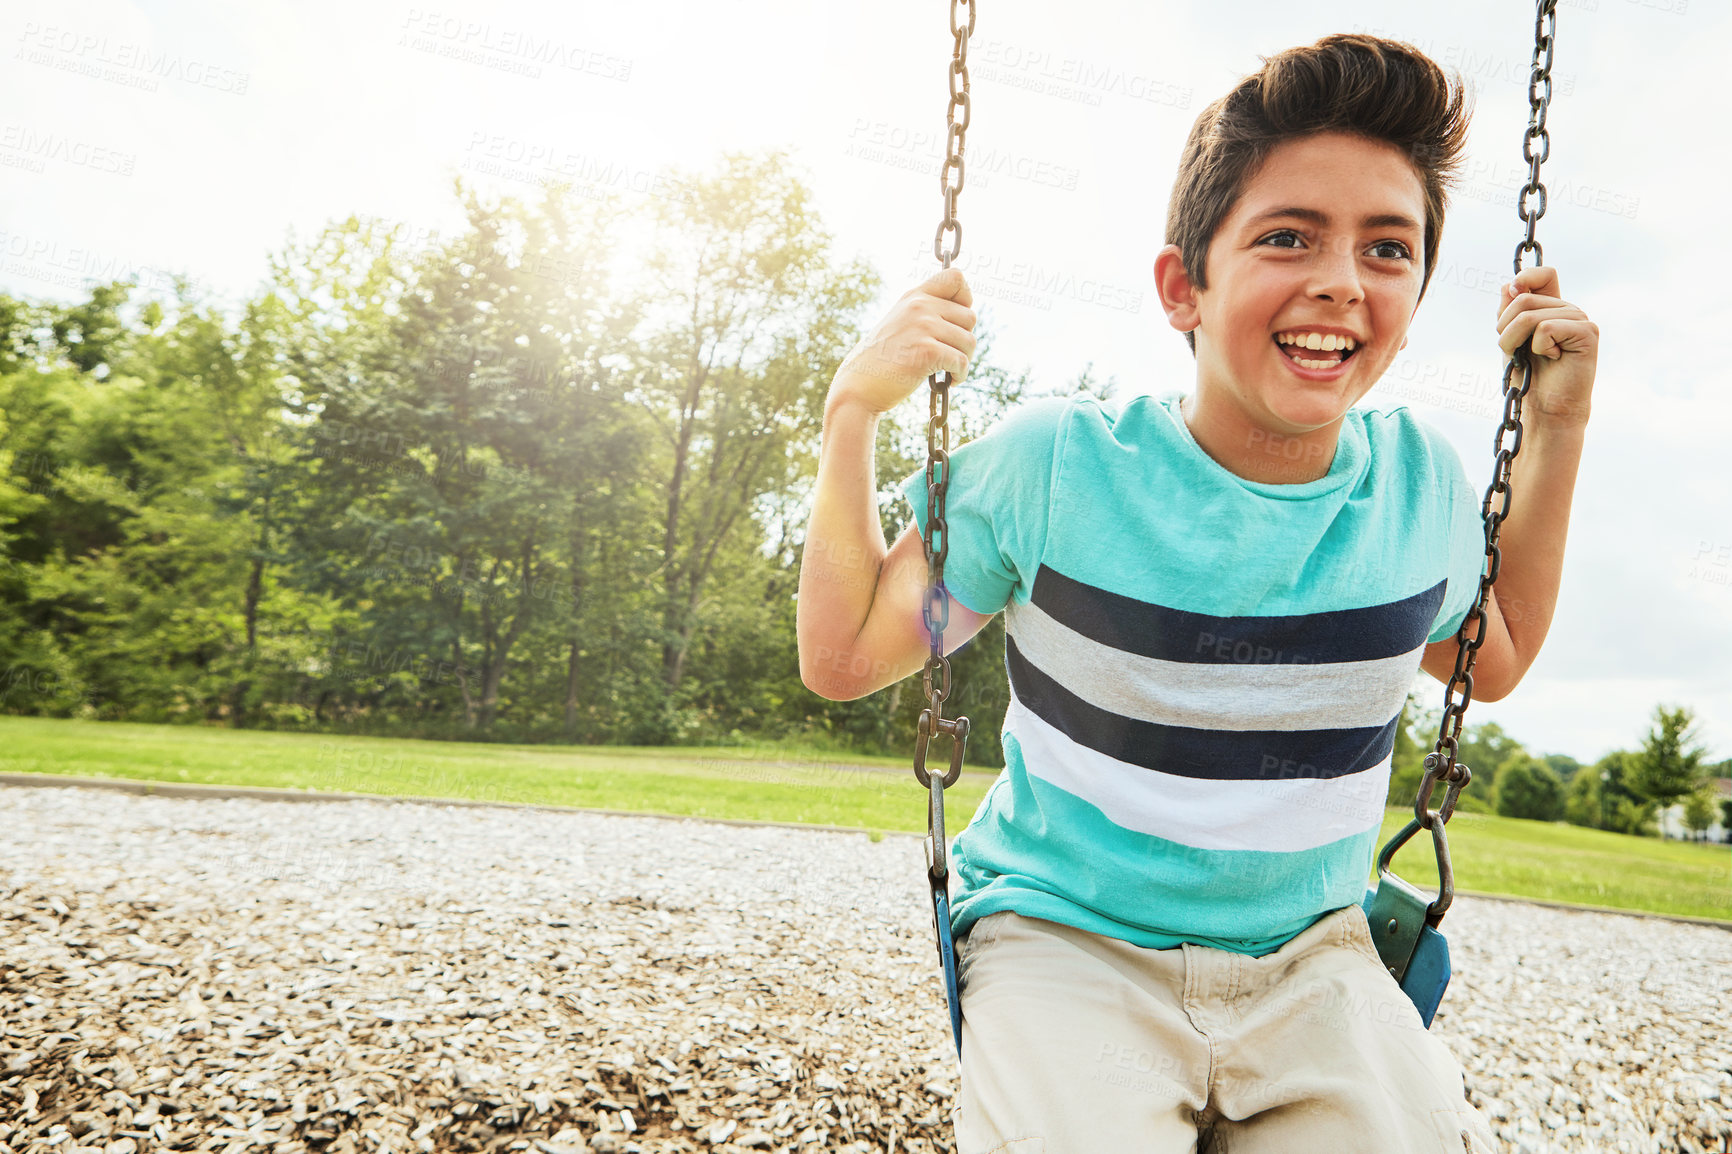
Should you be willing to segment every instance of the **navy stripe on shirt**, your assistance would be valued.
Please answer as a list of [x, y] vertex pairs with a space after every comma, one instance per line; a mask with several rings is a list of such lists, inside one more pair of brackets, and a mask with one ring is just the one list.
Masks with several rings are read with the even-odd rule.
[[1006, 659], [1011, 687], [1017, 701], [1077, 743], [1128, 764], [1185, 777], [1224, 780], [1274, 780], [1296, 778], [1335, 778], [1373, 768], [1392, 754], [1399, 713], [1382, 727], [1310, 730], [1204, 730], [1138, 720], [1103, 710], [1083, 700], [1038, 669], [1007, 636]]
[[1067, 577], [1044, 563], [1038, 569], [1030, 600], [1055, 620], [1082, 635], [1112, 648], [1166, 661], [1205, 664], [1305, 664], [1376, 660], [1407, 654], [1425, 644], [1444, 599], [1447, 581], [1395, 602], [1366, 607], [1297, 615], [1221, 617], [1169, 608], [1104, 590]]

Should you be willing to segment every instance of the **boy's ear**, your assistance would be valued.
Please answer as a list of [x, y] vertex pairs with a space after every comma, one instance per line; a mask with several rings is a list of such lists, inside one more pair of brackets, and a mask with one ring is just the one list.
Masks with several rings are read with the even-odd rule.
[[1197, 304], [1198, 292], [1184, 267], [1181, 251], [1177, 245], [1168, 244], [1159, 251], [1154, 266], [1154, 273], [1157, 291], [1171, 327], [1180, 332], [1191, 332], [1200, 326], [1200, 311]]

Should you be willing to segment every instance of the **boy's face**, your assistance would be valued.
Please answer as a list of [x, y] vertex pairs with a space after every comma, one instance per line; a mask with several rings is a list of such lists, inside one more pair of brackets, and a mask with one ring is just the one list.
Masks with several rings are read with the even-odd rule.
[[[1374, 385], [1401, 349], [1419, 298], [1423, 273], [1424, 197], [1419, 174], [1397, 147], [1345, 133], [1331, 132], [1283, 142], [1273, 150], [1211, 240], [1207, 261], [1208, 289], [1197, 290], [1186, 277], [1175, 245], [1162, 250], [1155, 269], [1164, 304], [1174, 328], [1197, 333], [1198, 405], [1216, 410], [1216, 422], [1229, 411], [1236, 426], [1298, 437], [1335, 424]], [[1289, 343], [1310, 334], [1353, 339], [1350, 354]]]

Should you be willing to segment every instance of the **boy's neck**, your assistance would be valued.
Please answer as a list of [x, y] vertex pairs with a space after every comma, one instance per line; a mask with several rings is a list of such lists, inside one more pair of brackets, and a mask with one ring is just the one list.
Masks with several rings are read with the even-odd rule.
[[1333, 463], [1343, 416], [1326, 426], [1302, 434], [1290, 435], [1266, 430], [1232, 403], [1210, 404], [1199, 400], [1200, 393], [1191, 393], [1180, 401], [1180, 412], [1194, 440], [1217, 463], [1240, 478], [1258, 483], [1300, 484], [1320, 479], [1328, 474]]

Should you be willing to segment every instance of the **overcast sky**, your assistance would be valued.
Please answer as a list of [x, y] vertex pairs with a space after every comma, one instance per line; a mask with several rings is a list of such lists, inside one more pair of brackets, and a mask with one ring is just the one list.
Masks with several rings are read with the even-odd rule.
[[[526, 197], [549, 176], [575, 177], [582, 195], [615, 190], [636, 204], [732, 150], [787, 149], [801, 167], [842, 256], [863, 256], [885, 277], [884, 304], [931, 272], [950, 39], [942, 0], [834, 4], [717, 0], [633, 4], [310, 0], [225, 4], [13, 1], [0, 17], [6, 60], [0, 88], [0, 292], [70, 301], [86, 281], [137, 272], [146, 285], [183, 271], [210, 293], [234, 299], [259, 287], [269, 253], [353, 212], [406, 222], [434, 233], [459, 226], [451, 178]], [[1729, 162], [1718, 137], [1732, 16], [1704, 0], [1568, 0], [1560, 7], [1542, 245], [1565, 290], [1602, 328], [1600, 368], [1558, 612], [1544, 653], [1511, 699], [1473, 705], [1469, 721], [1496, 719], [1533, 749], [1589, 759], [1639, 742], [1656, 702], [1693, 706], [1715, 759], [1732, 755], [1732, 406], [1724, 366], [1732, 329], [1718, 268]], [[1477, 487], [1489, 480], [1502, 365], [1493, 329], [1497, 287], [1510, 275], [1534, 18], [1520, 0], [1060, 4], [985, 0], [975, 30], [962, 259], [1001, 363], [1055, 387], [1090, 362], [1126, 396], [1192, 386], [1193, 361], [1159, 309], [1151, 277], [1178, 152], [1195, 115], [1267, 54], [1344, 30], [1408, 39], [1469, 80], [1477, 100], [1467, 182], [1452, 205], [1435, 275], [1406, 352], [1363, 404], [1405, 404], [1449, 434]]]

